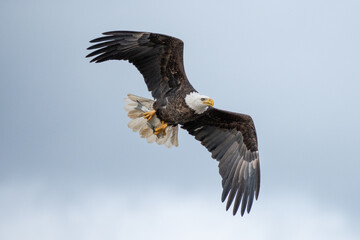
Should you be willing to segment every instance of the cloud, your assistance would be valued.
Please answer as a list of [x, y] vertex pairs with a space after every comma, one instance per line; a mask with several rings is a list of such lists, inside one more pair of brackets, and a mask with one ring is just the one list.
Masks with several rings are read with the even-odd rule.
[[111, 189], [93, 189], [87, 192], [59, 193], [54, 194], [50, 187], [30, 184], [26, 185], [1, 185], [1, 196], [0, 239], [32, 239], [36, 240], [49, 239], [57, 240], [70, 239], [174, 239], [223, 239], [238, 238], [250, 240], [263, 239], [324, 239], [328, 240], [337, 239], [357, 239], [358, 233], [351, 226], [351, 220], [344, 214], [334, 209], [325, 208], [308, 196], [291, 196], [287, 195], [269, 196], [261, 196], [261, 200], [256, 202], [251, 213], [243, 217], [237, 216], [233, 217], [230, 212], [225, 212], [223, 204], [212, 196], [190, 193], [184, 195], [174, 194], [166, 190], [149, 190], [141, 192], [122, 191]]

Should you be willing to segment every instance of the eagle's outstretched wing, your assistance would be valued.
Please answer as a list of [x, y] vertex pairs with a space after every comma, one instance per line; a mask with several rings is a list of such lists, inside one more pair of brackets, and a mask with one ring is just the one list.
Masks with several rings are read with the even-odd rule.
[[188, 81], [185, 72], [183, 62], [183, 42], [179, 39], [164, 35], [146, 32], [122, 31], [113, 31], [102, 34], [106, 36], [95, 39], [89, 42], [96, 44], [88, 48], [88, 50], [98, 49], [86, 56], [89, 57], [95, 56], [90, 62], [101, 62], [109, 60], [127, 60], [136, 66], [143, 76], [149, 90], [154, 98], [158, 99], [162, 97], [168, 92], [175, 89], [180, 88], [184, 89], [192, 87]]
[[186, 123], [181, 127], [185, 129], [198, 140], [212, 153], [212, 157], [219, 162], [219, 171], [222, 178], [223, 193], [222, 194], [222, 201], [228, 198], [226, 207], [227, 211], [235, 198], [233, 210], [233, 214], [235, 215], [241, 203], [241, 215], [243, 215], [246, 209], [249, 214], [254, 197], [257, 199], [259, 193], [260, 183], [260, 172], [259, 157], [255, 127], [251, 117], [247, 115], [229, 112], [221, 110], [212, 107], [199, 118], [193, 121]]

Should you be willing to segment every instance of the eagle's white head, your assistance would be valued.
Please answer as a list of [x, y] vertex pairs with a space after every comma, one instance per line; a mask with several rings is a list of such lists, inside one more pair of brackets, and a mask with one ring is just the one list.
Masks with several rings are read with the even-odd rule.
[[214, 106], [214, 101], [210, 98], [208, 96], [202, 95], [196, 92], [192, 92], [188, 94], [187, 94], [185, 98], [185, 101], [188, 106], [195, 111], [196, 114], [201, 114], [207, 110], [209, 106]]

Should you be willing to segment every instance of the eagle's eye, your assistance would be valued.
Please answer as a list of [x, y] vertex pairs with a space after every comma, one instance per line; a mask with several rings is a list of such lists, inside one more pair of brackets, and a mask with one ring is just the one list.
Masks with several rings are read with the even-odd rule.
[[201, 101], [205, 101], [207, 99], [205, 98], [201, 98]]

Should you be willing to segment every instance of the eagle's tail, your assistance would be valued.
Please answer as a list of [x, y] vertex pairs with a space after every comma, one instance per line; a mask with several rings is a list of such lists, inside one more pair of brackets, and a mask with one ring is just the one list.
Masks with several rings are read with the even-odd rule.
[[140, 97], [131, 94], [127, 94], [129, 95], [125, 99], [126, 104], [125, 109], [128, 113], [129, 118], [131, 119], [127, 126], [135, 132], [139, 131], [139, 133], [142, 138], [146, 138], [147, 142], [150, 143], [156, 142], [160, 145], [164, 145], [167, 147], [178, 146], [178, 126], [168, 126], [166, 129], [166, 135], [161, 134], [155, 135], [154, 132], [155, 128], [161, 125], [160, 119], [155, 115], [148, 122], [144, 117], [144, 113], [153, 110], [153, 105], [154, 101], [152, 100]]

